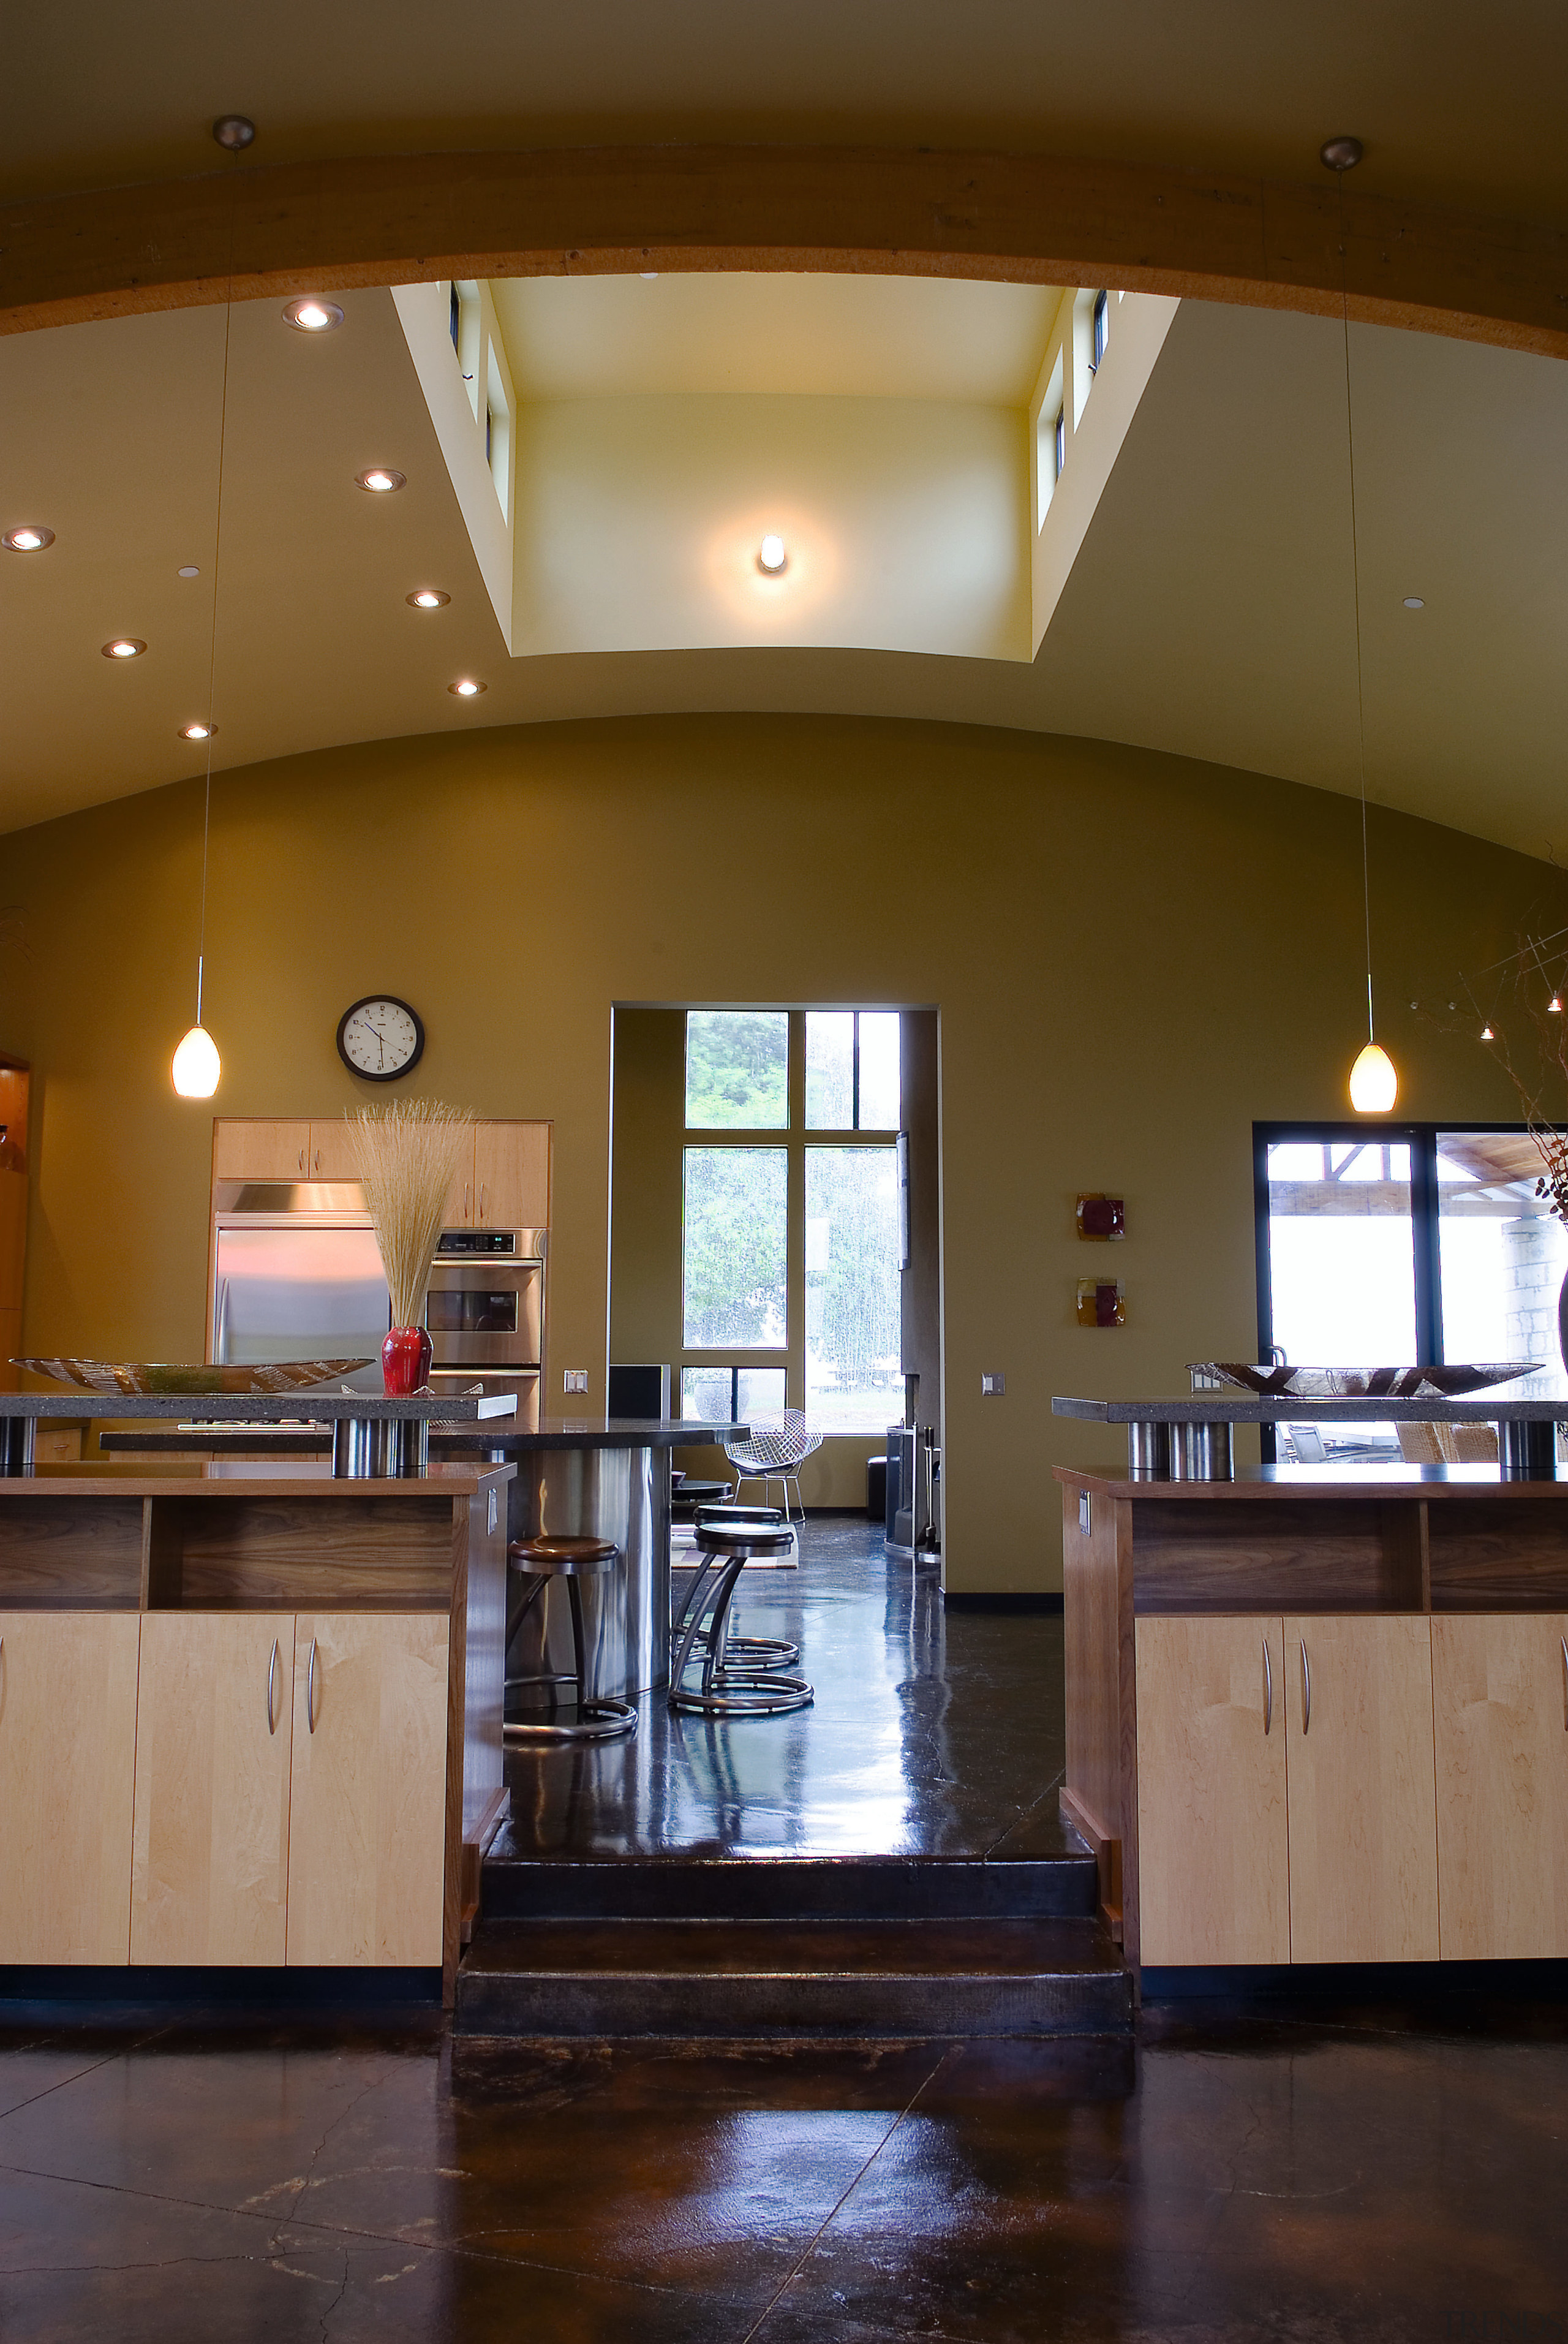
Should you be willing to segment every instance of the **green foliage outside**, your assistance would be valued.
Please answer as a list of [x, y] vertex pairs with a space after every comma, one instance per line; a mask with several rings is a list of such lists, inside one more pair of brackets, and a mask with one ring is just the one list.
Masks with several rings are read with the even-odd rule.
[[683, 1246], [684, 1344], [692, 1349], [783, 1347], [786, 1338], [787, 1216], [787, 1156], [784, 1148], [688, 1148], [686, 1152]]
[[688, 1014], [686, 1120], [689, 1129], [785, 1128], [788, 1122], [788, 1014], [771, 1011], [693, 1011]]

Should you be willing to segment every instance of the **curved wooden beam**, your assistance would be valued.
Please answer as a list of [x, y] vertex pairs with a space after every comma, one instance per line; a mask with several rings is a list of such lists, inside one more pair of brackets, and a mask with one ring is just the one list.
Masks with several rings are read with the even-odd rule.
[[703, 269], [863, 271], [1115, 287], [1323, 314], [1338, 313], [1342, 290], [1356, 318], [1568, 357], [1568, 236], [1560, 230], [1402, 202], [1323, 177], [1308, 187], [1050, 157], [834, 147], [655, 146], [358, 157], [311, 164], [244, 167], [194, 178], [0, 205], [0, 331], [221, 300], [262, 298], [440, 278]]

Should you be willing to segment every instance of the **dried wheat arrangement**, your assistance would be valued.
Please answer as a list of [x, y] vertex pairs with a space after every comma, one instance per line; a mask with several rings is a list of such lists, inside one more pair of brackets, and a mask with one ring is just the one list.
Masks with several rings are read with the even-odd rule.
[[412, 1100], [347, 1115], [350, 1139], [390, 1291], [394, 1327], [419, 1326], [435, 1248], [444, 1225], [447, 1198], [473, 1125], [473, 1114], [430, 1101]]

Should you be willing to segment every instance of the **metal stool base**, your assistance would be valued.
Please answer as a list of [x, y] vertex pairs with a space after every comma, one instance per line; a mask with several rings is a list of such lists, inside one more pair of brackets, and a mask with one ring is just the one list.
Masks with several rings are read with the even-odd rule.
[[732, 1670], [716, 1672], [710, 1692], [682, 1688], [673, 1688], [668, 1698], [671, 1713], [719, 1718], [786, 1713], [804, 1709], [814, 1702], [814, 1687], [799, 1677]]
[[544, 1745], [608, 1741], [636, 1733], [638, 1714], [631, 1704], [607, 1696], [578, 1703], [578, 1723], [571, 1724], [508, 1721], [503, 1725], [504, 1741]]

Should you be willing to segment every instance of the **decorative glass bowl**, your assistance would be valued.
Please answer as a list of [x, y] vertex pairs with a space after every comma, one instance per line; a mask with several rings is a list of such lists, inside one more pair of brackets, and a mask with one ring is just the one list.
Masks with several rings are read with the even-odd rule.
[[136, 1362], [110, 1363], [81, 1359], [15, 1358], [10, 1364], [34, 1374], [102, 1395], [162, 1395], [198, 1397], [228, 1394], [284, 1394], [338, 1380], [370, 1364], [364, 1357], [337, 1359], [216, 1365]]
[[1238, 1362], [1191, 1363], [1191, 1372], [1259, 1396], [1310, 1399], [1372, 1398], [1407, 1400], [1433, 1398], [1456, 1399], [1537, 1372], [1543, 1363], [1532, 1361], [1362, 1368], [1335, 1368]]

